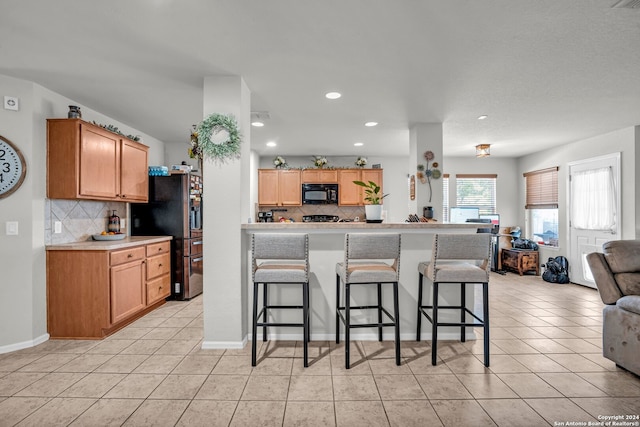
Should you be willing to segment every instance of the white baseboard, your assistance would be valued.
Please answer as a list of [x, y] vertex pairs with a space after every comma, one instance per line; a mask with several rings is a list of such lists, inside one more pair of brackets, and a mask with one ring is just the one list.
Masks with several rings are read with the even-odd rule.
[[49, 339], [49, 333], [40, 336], [32, 340], [25, 341], [13, 344], [2, 346], [0, 346], [0, 354], [12, 352], [24, 349], [33, 347], [42, 343]]
[[247, 336], [241, 341], [203, 341], [201, 348], [205, 350], [212, 349], [243, 349], [247, 343]]

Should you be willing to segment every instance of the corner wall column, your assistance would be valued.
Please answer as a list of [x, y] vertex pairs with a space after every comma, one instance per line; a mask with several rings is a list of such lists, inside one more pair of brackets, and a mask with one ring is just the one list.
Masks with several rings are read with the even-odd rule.
[[242, 136], [241, 157], [222, 162], [205, 158], [203, 162], [203, 283], [204, 338], [202, 348], [241, 348], [246, 344], [247, 330], [247, 250], [241, 227], [250, 215], [249, 203], [250, 185], [250, 92], [241, 76], [212, 76], [204, 78], [203, 105], [203, 118], [213, 113], [234, 115]]
[[410, 143], [409, 166], [409, 175], [416, 175], [415, 194], [415, 200], [409, 202], [409, 213], [416, 213], [418, 216], [422, 216], [424, 206], [432, 206], [434, 213], [434, 218], [441, 222], [443, 219], [443, 188], [442, 177], [438, 179], [431, 178], [431, 201], [429, 201], [429, 183], [421, 183], [417, 176], [417, 165], [421, 164], [426, 167], [427, 163], [424, 157], [425, 151], [432, 151], [434, 155], [434, 159], [429, 162], [429, 168], [433, 169], [432, 165], [434, 161], [438, 163], [438, 170], [443, 172], [443, 130], [442, 123], [418, 123], [410, 126]]

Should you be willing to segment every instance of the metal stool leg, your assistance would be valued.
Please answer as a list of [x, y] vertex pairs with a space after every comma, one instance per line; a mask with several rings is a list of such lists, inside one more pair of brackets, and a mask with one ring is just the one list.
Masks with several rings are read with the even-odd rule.
[[346, 369], [350, 369], [350, 286], [347, 282], [345, 285], [345, 365]]
[[489, 354], [489, 310], [488, 287], [488, 283], [484, 282], [483, 285], [483, 313], [484, 335], [484, 363], [486, 367], [490, 367]]
[[416, 341], [420, 342], [421, 338], [421, 328], [422, 314], [421, 309], [422, 311], [423, 279], [423, 275], [419, 272], [418, 293], [418, 303], [417, 320], [417, 324]]
[[400, 325], [399, 312], [398, 289], [398, 282], [393, 282], [394, 306], [394, 315], [395, 343], [395, 347], [396, 365], [399, 366], [401, 365], [400, 336]]
[[[263, 283], [263, 323], [267, 324], [267, 314], [268, 308], [267, 310], [268, 300], [268, 285], [267, 283]], [[267, 326], [263, 326], [263, 342], [267, 342]]]
[[[461, 323], [465, 323], [466, 315], [465, 309], [466, 305], [466, 283], [461, 283]], [[466, 340], [466, 330], [465, 326], [461, 326], [461, 342], [465, 342]]]
[[303, 347], [304, 367], [308, 367], [308, 352], [309, 330], [309, 286], [308, 282], [303, 283], [303, 326]]
[[336, 333], [335, 340], [336, 344], [339, 344], [340, 340], [340, 322], [341, 322], [339, 313], [340, 307], [340, 284], [341, 280], [339, 275], [336, 275]]
[[433, 307], [432, 314], [432, 365], [435, 366], [437, 362], [437, 336], [438, 314], [438, 283], [434, 281], [433, 286], [433, 299], [432, 303]]
[[257, 327], [257, 312], [258, 300], [257, 302], [258, 296], [258, 283], [254, 282], [253, 303], [253, 314], [252, 337], [252, 366], [256, 366], [256, 355]]
[[381, 326], [382, 322], [382, 288], [381, 283], [377, 283], [377, 301], [378, 309], [377, 307], [378, 315], [378, 324], [380, 325], [378, 328], [378, 340], [382, 342], [383, 336], [383, 327]]

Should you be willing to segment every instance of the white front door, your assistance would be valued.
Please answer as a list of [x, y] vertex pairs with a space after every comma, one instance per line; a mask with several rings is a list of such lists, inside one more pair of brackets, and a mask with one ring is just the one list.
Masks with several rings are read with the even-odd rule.
[[586, 255], [592, 252], [601, 252], [603, 243], [621, 238], [620, 197], [620, 152], [576, 162], [569, 163], [569, 186], [568, 190], [569, 198], [569, 236], [570, 244], [568, 252], [570, 280], [575, 283], [595, 288], [595, 282], [586, 260]]

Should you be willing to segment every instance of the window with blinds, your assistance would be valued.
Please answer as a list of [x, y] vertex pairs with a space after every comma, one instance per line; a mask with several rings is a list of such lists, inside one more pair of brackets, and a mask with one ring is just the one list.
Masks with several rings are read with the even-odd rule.
[[443, 221], [448, 223], [449, 219], [449, 174], [443, 174]]
[[525, 207], [527, 214], [527, 228], [526, 233], [529, 238], [535, 241], [539, 244], [556, 247], [559, 247], [558, 230], [558, 167], [553, 167], [545, 169], [524, 173], [526, 188], [526, 202]]
[[529, 172], [523, 174], [526, 182], [526, 202], [525, 209], [558, 209], [558, 166], [546, 169]]
[[481, 215], [496, 213], [496, 188], [497, 174], [456, 174], [456, 207], [477, 207]]

